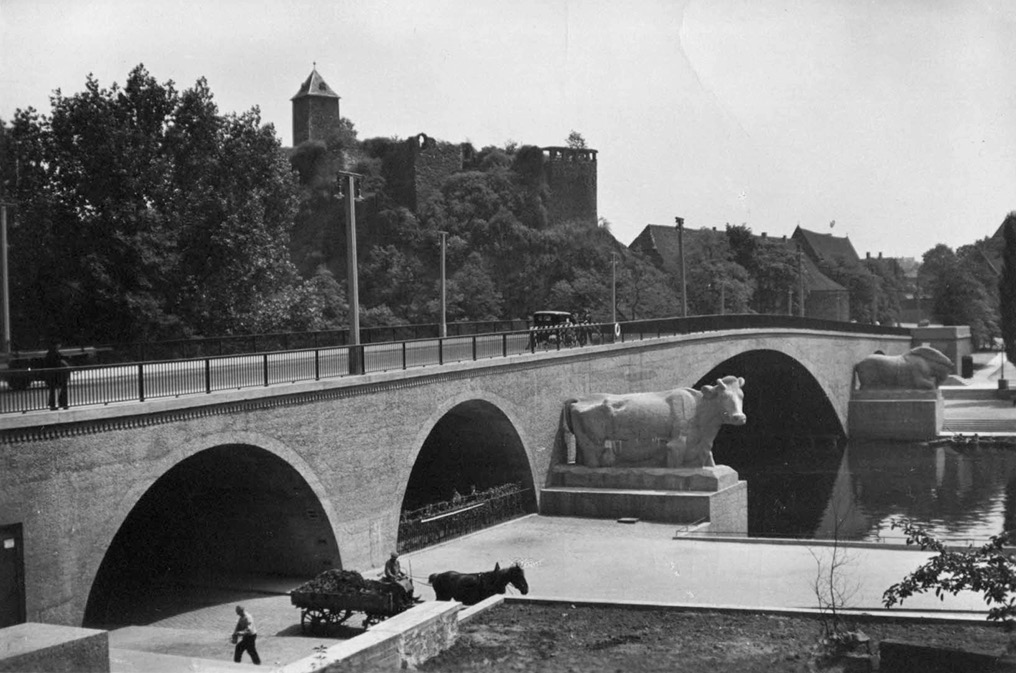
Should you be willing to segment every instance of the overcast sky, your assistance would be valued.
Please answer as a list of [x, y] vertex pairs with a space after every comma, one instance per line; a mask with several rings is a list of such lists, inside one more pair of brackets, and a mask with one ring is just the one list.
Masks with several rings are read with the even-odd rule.
[[850, 238], [860, 255], [918, 256], [938, 242], [956, 247], [993, 233], [1016, 202], [1016, 3], [1006, 0], [398, 0], [0, 0], [0, 119], [9, 120], [18, 107], [48, 111], [51, 91], [80, 92], [90, 72], [105, 86], [123, 82], [131, 69], [142, 62], [156, 79], [187, 88], [204, 75], [222, 112], [242, 112], [256, 105], [287, 147], [292, 144], [291, 99], [314, 65], [341, 98], [341, 113], [352, 120], [361, 138], [426, 134], [454, 143], [563, 145], [570, 131], [577, 130], [599, 154], [599, 211], [620, 241], [629, 243], [648, 224], [672, 225], [677, 215], [693, 228], [745, 223], [755, 232], [789, 236], [796, 226]]

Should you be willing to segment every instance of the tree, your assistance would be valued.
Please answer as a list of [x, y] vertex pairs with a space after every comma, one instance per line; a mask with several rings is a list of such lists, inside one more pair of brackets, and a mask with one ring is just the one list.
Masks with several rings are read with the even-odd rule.
[[572, 130], [569, 134], [566, 143], [568, 148], [575, 149], [587, 149], [587, 143], [583, 136], [579, 132]]
[[989, 609], [986, 619], [1012, 623], [1016, 617], [1016, 563], [1006, 548], [1010, 543], [1010, 536], [1006, 533], [991, 537], [989, 542], [978, 548], [969, 547], [965, 550], [951, 550], [943, 543], [909, 520], [899, 520], [892, 523], [893, 529], [902, 528], [906, 536], [906, 545], [917, 545], [922, 551], [931, 550], [936, 553], [927, 562], [906, 576], [902, 581], [891, 586], [884, 592], [883, 602], [887, 608], [900, 604], [913, 595], [932, 591], [942, 600], [947, 593], [955, 595], [962, 591], [971, 591], [982, 594]]
[[1004, 242], [1002, 271], [998, 287], [999, 291], [1000, 321], [1001, 333], [1005, 348], [1006, 358], [1011, 362], [1016, 362], [1016, 212], [1009, 212], [1003, 223]]
[[20, 204], [10, 235], [15, 261], [12, 265], [12, 322], [21, 342], [37, 341], [52, 332], [66, 340], [107, 342], [206, 334], [240, 333], [290, 324], [296, 311], [307, 307], [313, 290], [301, 284], [288, 260], [287, 242], [296, 206], [296, 184], [271, 125], [262, 125], [258, 110], [220, 116], [204, 79], [180, 94], [171, 81], [160, 85], [140, 64], [130, 73], [123, 87], [104, 88], [90, 75], [83, 91], [70, 97], [55, 91], [48, 117], [30, 109], [17, 111], [5, 134], [12, 160], [19, 168], [13, 181], [8, 174], [5, 191]]
[[920, 273], [921, 285], [929, 289], [932, 299], [932, 315], [944, 325], [970, 325], [972, 340], [976, 348], [991, 343], [998, 332], [997, 311], [993, 308], [994, 300], [992, 294], [978, 279], [972, 270], [947, 246], [940, 244], [925, 253]]

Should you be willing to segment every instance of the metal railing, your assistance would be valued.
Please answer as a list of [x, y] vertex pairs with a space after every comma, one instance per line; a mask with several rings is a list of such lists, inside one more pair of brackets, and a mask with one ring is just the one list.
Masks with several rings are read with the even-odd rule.
[[418, 510], [403, 513], [400, 519], [398, 535], [398, 552], [405, 553], [426, 547], [451, 538], [460, 536], [528, 513], [536, 508], [530, 490], [517, 483], [509, 483], [466, 496], [461, 496], [455, 500], [432, 504]]
[[[103, 405], [252, 388], [462, 362], [510, 357], [552, 349], [558, 350], [694, 333], [759, 328], [788, 328], [826, 330], [858, 334], [909, 335], [908, 329], [769, 315], [728, 315], [636, 321], [614, 324], [588, 324], [473, 335], [305, 349], [203, 356], [190, 359], [165, 359], [117, 364], [101, 364], [70, 368], [69, 402], [71, 406]], [[0, 371], [6, 383], [0, 390], [0, 414], [19, 413], [48, 409], [45, 369]]]

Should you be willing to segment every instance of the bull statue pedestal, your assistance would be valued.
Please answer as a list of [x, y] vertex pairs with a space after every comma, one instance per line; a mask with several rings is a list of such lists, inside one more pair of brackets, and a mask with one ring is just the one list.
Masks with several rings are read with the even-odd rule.
[[848, 436], [855, 439], [910, 441], [925, 441], [935, 439], [941, 434], [944, 423], [944, 401], [940, 390], [899, 390], [875, 389], [875, 390], [853, 390], [848, 409]]
[[736, 471], [725, 465], [701, 468], [661, 468], [627, 467], [591, 468], [578, 465], [555, 465], [550, 472], [552, 485], [543, 489], [541, 499], [541, 514], [606, 519], [635, 518], [649, 521], [678, 524], [696, 532], [742, 535], [747, 534], [747, 482], [739, 479]]
[[944, 421], [943, 399], [939, 387], [954, 370], [954, 363], [938, 350], [927, 346], [920, 346], [900, 355], [890, 356], [879, 353], [868, 356], [854, 366], [854, 377], [859, 388], [852, 390], [848, 411], [848, 433], [851, 438], [908, 441], [934, 440], [941, 432]]
[[[563, 463], [552, 466], [548, 486], [541, 491], [542, 514], [599, 518], [635, 518], [677, 524], [714, 533], [747, 534], [747, 485], [731, 467], [714, 464], [712, 445], [721, 425], [744, 425], [747, 420], [742, 408], [744, 379], [730, 375], [700, 389], [682, 388], [659, 392], [614, 395], [599, 393], [566, 401], [562, 411], [562, 436], [566, 446], [573, 443], [574, 450], [561, 451]], [[578, 461], [570, 465], [571, 455]]]

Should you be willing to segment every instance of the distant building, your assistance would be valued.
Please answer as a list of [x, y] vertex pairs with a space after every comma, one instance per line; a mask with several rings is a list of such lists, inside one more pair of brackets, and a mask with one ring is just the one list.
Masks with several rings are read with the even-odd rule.
[[[848, 290], [823, 274], [807, 253], [800, 256], [802, 281], [805, 297], [805, 316], [821, 319], [843, 321], [849, 321], [849, 295]], [[675, 226], [647, 225], [628, 247], [650, 259], [660, 269], [673, 276], [680, 275], [680, 251], [678, 231]], [[686, 263], [693, 264], [693, 259], [688, 256], [689, 249], [708, 247], [708, 237], [726, 236], [725, 232], [713, 229], [685, 229], [684, 233]], [[757, 239], [788, 246], [793, 250], [801, 249], [798, 242], [785, 238], [775, 240], [762, 233]]]
[[341, 118], [340, 111], [340, 96], [334, 92], [317, 71], [315, 67], [292, 99], [293, 146], [295, 147], [310, 140], [326, 142], [339, 126]]
[[543, 147], [543, 167], [544, 179], [549, 190], [549, 198], [547, 206], [549, 224], [571, 221], [585, 222], [595, 226], [598, 222], [597, 205], [597, 150], [564, 147]]
[[797, 226], [790, 238], [798, 243], [807, 256], [817, 264], [834, 264], [839, 263], [849, 265], [860, 263], [860, 259], [849, 238], [836, 236], [809, 231]]
[[[433, 195], [439, 192], [441, 185], [449, 176], [464, 169], [465, 156], [464, 145], [437, 140], [424, 133], [419, 133], [403, 142], [386, 162], [385, 176], [393, 196], [397, 202], [415, 212]], [[542, 169], [548, 196], [545, 203], [549, 225], [577, 220], [594, 226], [598, 223], [597, 204], [597, 150], [562, 147], [543, 147]], [[341, 123], [340, 98], [317, 71], [315, 67], [292, 99], [293, 131], [293, 147], [308, 141], [327, 142], [336, 135]], [[344, 158], [336, 159], [347, 168], [358, 160], [359, 153], [351, 148], [343, 148]]]

